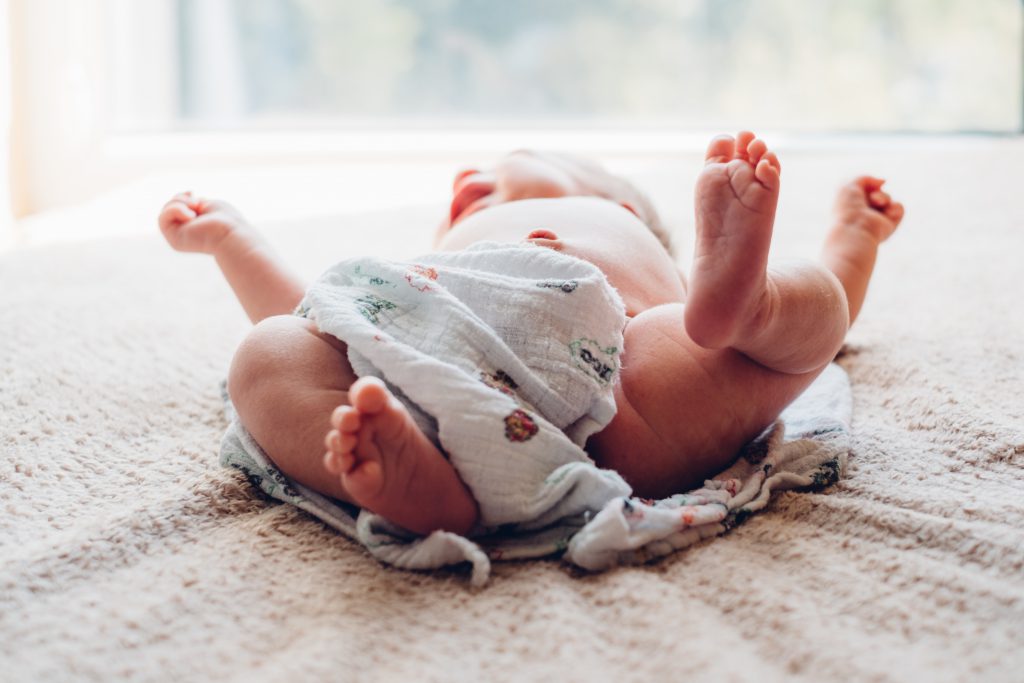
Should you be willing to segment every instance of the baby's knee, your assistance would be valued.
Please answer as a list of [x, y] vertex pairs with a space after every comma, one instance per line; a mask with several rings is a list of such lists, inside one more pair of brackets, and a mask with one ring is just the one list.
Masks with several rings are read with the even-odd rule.
[[850, 325], [849, 306], [844, 288], [834, 273], [818, 263], [806, 265], [805, 277], [808, 281], [807, 294], [815, 299], [815, 303], [809, 307], [816, 311], [818, 335], [815, 341], [818, 348], [818, 360], [810, 362], [813, 366], [831, 361], [840, 350], [845, 340]]
[[280, 412], [285, 404], [306, 402], [312, 392], [346, 390], [356, 378], [347, 359], [347, 346], [330, 335], [320, 332], [311, 320], [291, 315], [280, 315], [267, 318], [255, 325], [236, 351], [228, 375], [228, 392], [244, 423], [246, 414]]
[[235, 406], [240, 409], [260, 396], [267, 385], [273, 383], [285, 373], [290, 359], [294, 357], [301, 342], [301, 335], [309, 334], [303, 329], [303, 323], [308, 322], [294, 316], [282, 315], [266, 318], [255, 325], [236, 350], [228, 374], [228, 393]]
[[819, 264], [808, 261], [786, 262], [782, 267], [770, 269], [769, 275], [772, 285], [773, 302], [771, 306], [775, 328], [782, 327], [782, 331], [776, 330], [783, 342], [778, 358], [770, 367], [796, 374], [817, 369], [834, 358], [844, 342], [850, 323], [849, 307], [845, 291], [837, 277], [829, 270]]

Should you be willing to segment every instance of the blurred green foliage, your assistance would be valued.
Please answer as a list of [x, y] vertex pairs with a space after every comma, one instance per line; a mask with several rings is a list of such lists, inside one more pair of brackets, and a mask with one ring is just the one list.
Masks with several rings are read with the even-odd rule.
[[[230, 0], [234, 24], [222, 28], [232, 32], [244, 81], [242, 110], [250, 121], [376, 121], [586, 123], [721, 128], [739, 125], [798, 130], [1020, 130], [1022, 115], [1022, 7], [1017, 0]], [[196, 22], [204, 21], [203, 0], [180, 0], [183, 34]], [[181, 83], [188, 102], [189, 70], [205, 67], [188, 59], [186, 38]]]

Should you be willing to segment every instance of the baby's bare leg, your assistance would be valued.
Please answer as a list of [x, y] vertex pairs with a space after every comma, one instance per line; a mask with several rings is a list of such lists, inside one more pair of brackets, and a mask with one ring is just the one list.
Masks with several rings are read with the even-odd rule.
[[[477, 505], [444, 455], [419, 431], [406, 409], [388, 395], [382, 384], [356, 379], [347, 359], [347, 349], [342, 342], [318, 331], [310, 321], [293, 316], [275, 316], [258, 324], [236, 353], [229, 375], [229, 392], [243, 424], [282, 472], [297, 482], [319, 492], [367, 508], [418, 534], [443, 529], [466, 534], [476, 523]], [[349, 416], [343, 434], [331, 429], [332, 414]], [[339, 453], [348, 459], [340, 464]], [[328, 453], [325, 459], [325, 433]], [[341, 420], [333, 419], [336, 429]]]
[[734, 348], [773, 371], [796, 374], [813, 371], [831, 360], [841, 345], [850, 322], [860, 306], [879, 240], [863, 238], [865, 231], [854, 226], [860, 208], [886, 219], [868, 204], [865, 191], [860, 192], [860, 206], [855, 206], [853, 189], [842, 203], [852, 218], [842, 219], [833, 231], [824, 264], [798, 263], [769, 268], [767, 262], [779, 185], [780, 165], [764, 144], [745, 131], [734, 140], [726, 135], [715, 139], [709, 147], [706, 166], [697, 184], [697, 245], [685, 315], [687, 333], [700, 346], [711, 349]]
[[255, 326], [236, 352], [229, 372], [228, 391], [241, 421], [271, 459], [290, 478], [303, 485], [329, 496], [352, 502], [338, 478], [326, 470], [323, 464], [323, 441], [332, 411], [348, 400], [348, 388], [356, 379], [344, 353], [345, 347], [338, 340], [319, 332], [310, 321], [294, 316], [274, 316], [266, 319]]
[[[615, 387], [618, 412], [610, 425], [589, 440], [587, 450], [600, 466], [618, 470], [640, 496], [661, 497], [696, 486], [731, 464], [740, 448], [764, 430], [815, 379], [836, 350], [848, 323], [860, 310], [880, 242], [893, 233], [903, 216], [903, 207], [880, 190], [881, 181], [864, 176], [842, 188], [837, 201], [837, 222], [826, 240], [823, 265], [798, 265], [775, 269], [765, 267], [775, 198], [764, 190], [777, 176], [760, 164], [767, 163], [777, 171], [777, 161], [749, 134], [741, 134], [738, 144], [730, 138], [717, 138], [708, 150], [710, 174], [702, 176], [698, 191], [698, 245], [687, 303], [653, 307], [634, 318], [626, 328], [621, 380]], [[743, 179], [763, 182], [744, 195]], [[737, 156], [736, 147], [746, 149], [745, 159]], [[677, 323], [685, 316], [685, 330]]]

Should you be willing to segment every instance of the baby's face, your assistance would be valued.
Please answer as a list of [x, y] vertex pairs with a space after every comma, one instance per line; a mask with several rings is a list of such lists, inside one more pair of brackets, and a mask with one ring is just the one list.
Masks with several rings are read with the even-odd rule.
[[454, 179], [450, 212], [437, 233], [437, 239], [458, 223], [474, 213], [505, 203], [519, 200], [579, 196], [598, 196], [616, 201], [631, 211], [638, 213], [629, 201], [615, 199], [613, 178], [598, 166], [568, 156], [528, 151], [516, 151], [503, 158], [491, 170], [466, 169], [458, 173]]

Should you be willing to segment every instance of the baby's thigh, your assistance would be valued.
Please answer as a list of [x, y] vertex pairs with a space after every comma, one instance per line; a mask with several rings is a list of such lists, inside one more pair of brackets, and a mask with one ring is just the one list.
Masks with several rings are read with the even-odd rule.
[[731, 349], [711, 350], [700, 347], [686, 335], [682, 305], [667, 305], [651, 309], [634, 318], [626, 328], [620, 380], [615, 389], [618, 412], [611, 425], [588, 442], [588, 449], [600, 465], [618, 470], [641, 496], [661, 497], [700, 485], [706, 479], [718, 473], [732, 462], [740, 448], [774, 421], [781, 411], [807, 387], [821, 370], [797, 375], [778, 373]]
[[324, 439], [330, 428], [330, 415], [337, 406], [348, 403], [348, 389], [356, 378], [348, 361], [346, 346], [334, 337], [321, 333], [310, 320], [288, 315], [267, 318], [255, 326], [236, 351], [229, 374], [228, 391], [241, 422], [280, 470], [295, 481], [327, 495], [345, 499], [340, 481], [323, 467]]

